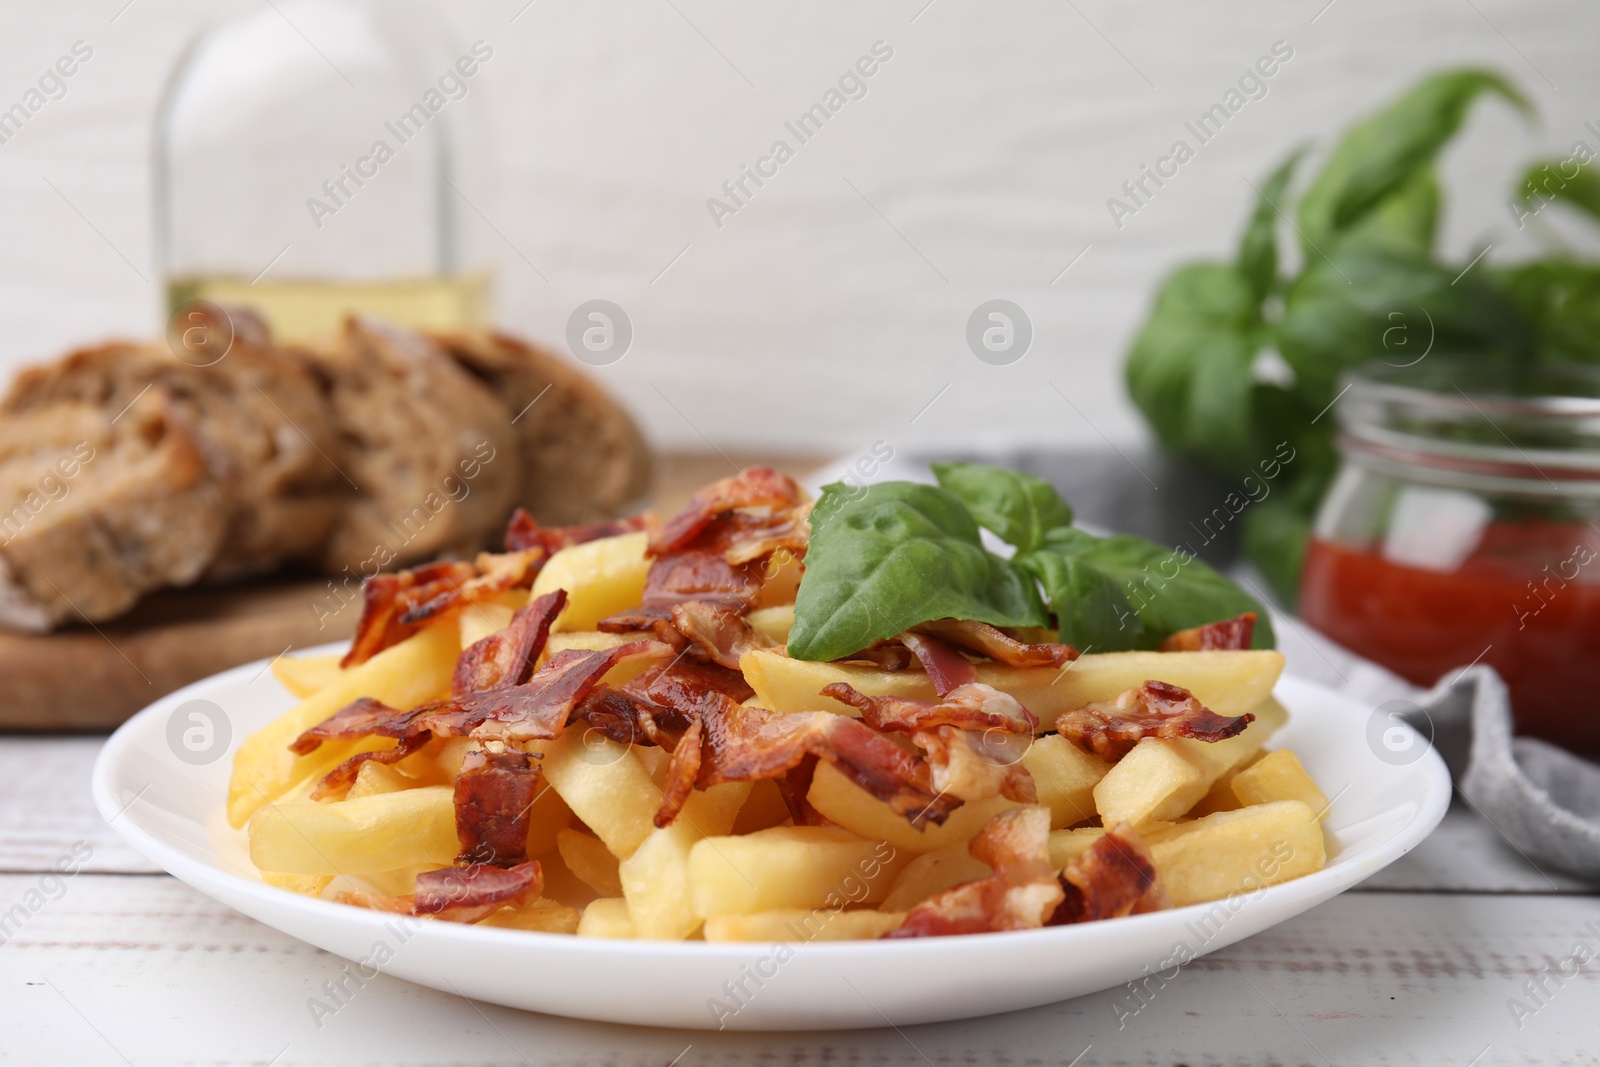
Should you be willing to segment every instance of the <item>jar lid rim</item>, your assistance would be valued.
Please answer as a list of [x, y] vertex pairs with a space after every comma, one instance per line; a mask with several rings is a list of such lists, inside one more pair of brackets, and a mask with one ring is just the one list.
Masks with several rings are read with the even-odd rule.
[[1342, 375], [1341, 394], [1350, 393], [1352, 399], [1399, 403], [1420, 413], [1471, 412], [1487, 414], [1600, 417], [1600, 366], [1564, 363], [1513, 364], [1479, 358], [1435, 357], [1426, 368], [1423, 364], [1399, 365], [1379, 361], [1364, 364]]

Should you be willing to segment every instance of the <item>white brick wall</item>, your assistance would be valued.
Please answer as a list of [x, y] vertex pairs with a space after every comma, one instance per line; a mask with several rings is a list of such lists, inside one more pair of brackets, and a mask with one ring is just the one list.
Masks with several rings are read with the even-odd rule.
[[[1503, 69], [1540, 103], [1543, 126], [1526, 129], [1500, 104], [1484, 104], [1448, 161], [1447, 250], [1466, 259], [1489, 240], [1495, 259], [1529, 252], [1502, 203], [1519, 163], [1537, 153], [1562, 153], [1600, 111], [1600, 7], [1589, 0], [1338, 0], [1312, 22], [1326, 0], [1182, 2], [905, 0], [819, 0], [779, 6], [711, 0], [538, 1], [511, 22], [526, 0], [470, 0], [438, 9], [463, 42], [484, 38], [498, 50], [463, 106], [482, 107], [498, 146], [502, 183], [491, 215], [516, 252], [466, 214], [500, 261], [500, 316], [510, 327], [556, 341], [578, 302], [604, 296], [630, 312], [637, 337], [627, 358], [599, 373], [634, 406], [662, 445], [850, 448], [862, 440], [995, 435], [1072, 440], [1137, 439], [1143, 431], [1121, 388], [1120, 357], [1160, 275], [1179, 259], [1230, 251], [1254, 181], [1297, 141], [1327, 142], [1347, 121], [1434, 67], [1467, 60]], [[152, 257], [148, 147], [158, 91], [184, 43], [211, 13], [255, 5], [184, 0], [99, 0], [45, 5], [4, 0], [0, 53], [0, 100], [9, 105], [76, 39], [90, 42], [95, 56], [14, 140], [0, 147], [0, 366], [11, 367], [101, 335], [158, 328], [159, 292]], [[1226, 129], [1118, 231], [1104, 203], [1280, 39], [1295, 55]], [[893, 61], [719, 231], [704, 203], [880, 39], [894, 47]], [[966, 350], [964, 324], [976, 304], [1000, 296], [1022, 305], [1034, 322], [1033, 350], [1012, 367], [984, 366]]]

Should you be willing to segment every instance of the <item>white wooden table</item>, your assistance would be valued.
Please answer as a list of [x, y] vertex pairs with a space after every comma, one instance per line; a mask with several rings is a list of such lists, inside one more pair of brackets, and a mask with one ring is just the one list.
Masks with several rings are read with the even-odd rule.
[[[1531, 1000], [1523, 986], [1571, 956], [1580, 941], [1600, 956], [1600, 899], [1592, 888], [1528, 864], [1471, 810], [1454, 810], [1427, 843], [1364, 886], [1282, 926], [1192, 963], [1141, 1006], [1126, 987], [1020, 1013], [948, 1024], [841, 1033], [738, 1034], [636, 1029], [534, 1015], [470, 1001], [379, 976], [319, 1029], [306, 1002], [343, 962], [226, 909], [157, 870], [123, 844], [91, 808], [88, 776], [101, 739], [0, 737], [0, 1061], [21, 1064], [440, 1064], [699, 1065], [722, 1064], [1225, 1064], [1543, 1064], [1600, 1062], [1600, 963], [1592, 963]], [[75, 850], [81, 873], [57, 880], [50, 873]], [[1510, 1005], [1519, 998], [1532, 1011], [1515, 1018]]]

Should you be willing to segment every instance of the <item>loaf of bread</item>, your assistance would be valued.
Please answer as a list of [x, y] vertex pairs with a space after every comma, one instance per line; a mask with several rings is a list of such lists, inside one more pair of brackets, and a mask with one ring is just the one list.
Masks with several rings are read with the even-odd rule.
[[521, 504], [542, 522], [556, 524], [610, 518], [639, 503], [649, 481], [648, 449], [629, 415], [575, 367], [504, 335], [482, 332], [431, 338], [369, 318], [351, 317], [338, 334], [301, 346], [275, 344], [253, 313], [230, 309], [231, 347], [216, 361], [180, 360], [164, 345], [117, 341], [21, 372], [0, 406], [0, 627], [36, 631], [119, 616], [150, 590], [264, 572], [292, 563], [354, 578], [432, 558], [465, 555], [497, 543], [512, 508]]

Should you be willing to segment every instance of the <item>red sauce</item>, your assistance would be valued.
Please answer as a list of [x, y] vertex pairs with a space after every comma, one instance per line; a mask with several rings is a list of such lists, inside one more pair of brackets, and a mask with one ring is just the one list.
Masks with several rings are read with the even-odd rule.
[[1450, 670], [1477, 661], [1491, 664], [1508, 683], [1518, 733], [1540, 737], [1581, 753], [1600, 754], [1600, 533], [1581, 523], [1491, 523], [1471, 555], [1453, 572], [1433, 571], [1384, 559], [1379, 545], [1364, 551], [1314, 538], [1309, 548], [1302, 579], [1301, 612], [1307, 621], [1340, 644], [1419, 685], [1430, 686]]

